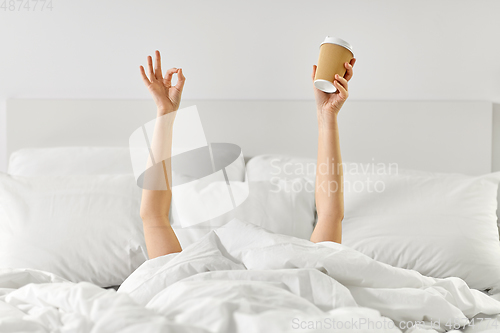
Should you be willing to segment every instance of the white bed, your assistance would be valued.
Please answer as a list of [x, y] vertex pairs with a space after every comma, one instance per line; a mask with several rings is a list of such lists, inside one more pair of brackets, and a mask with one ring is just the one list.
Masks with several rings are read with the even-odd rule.
[[[314, 191], [314, 157], [316, 153], [316, 127], [312, 101], [186, 101], [181, 107], [197, 104], [208, 141], [237, 143], [249, 161], [245, 168], [251, 196], [235, 210], [194, 228], [176, 228], [184, 252], [147, 260], [139, 214], [140, 190], [135, 182], [126, 145], [131, 132], [154, 117], [154, 106], [146, 101], [9, 100], [7, 104], [8, 136], [9, 174], [0, 174], [0, 332], [165, 332], [352, 332], [441, 332], [445, 331], [480, 332], [500, 331], [500, 244], [496, 213], [500, 173], [494, 173], [498, 158], [496, 112], [490, 102], [349, 101], [342, 110], [341, 141], [347, 183], [354, 186], [344, 194], [346, 207], [342, 245], [329, 242], [314, 244], [307, 240], [315, 224]], [[384, 184], [383, 192], [356, 189], [356, 184]], [[382, 173], [378, 167], [392, 165]]]

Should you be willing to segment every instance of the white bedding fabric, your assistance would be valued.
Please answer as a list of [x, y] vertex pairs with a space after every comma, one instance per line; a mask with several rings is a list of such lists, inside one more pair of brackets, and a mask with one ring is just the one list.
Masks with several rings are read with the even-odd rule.
[[496, 179], [491, 181], [481, 177], [470, 177], [459, 175], [411, 175], [403, 174], [387, 176], [369, 175], [350, 175], [346, 178], [353, 184], [367, 184], [368, 180], [375, 184], [383, 184], [384, 192], [344, 190], [345, 216], [342, 222], [342, 243], [377, 260], [394, 266], [416, 270], [425, 275], [435, 277], [444, 277], [455, 276], [464, 279], [470, 287], [482, 290], [490, 289], [495, 293], [500, 292], [500, 251], [499, 234], [496, 221], [496, 197], [500, 173], [495, 173]]
[[132, 175], [94, 175], [33, 177], [13, 176], [0, 173], [0, 268], [29, 268], [48, 271], [75, 282], [87, 281], [104, 287], [118, 285], [148, 258], [145, 244], [141, 219], [139, 215], [141, 191], [137, 186]]
[[330, 242], [315, 244], [306, 240], [271, 233], [263, 229], [235, 219], [178, 253], [155, 258], [144, 263], [125, 281], [118, 291], [106, 290], [86, 282], [76, 284], [50, 274], [32, 270], [0, 270], [0, 332], [7, 332], [191, 332], [320, 332], [317, 322], [357, 323], [358, 329], [341, 330], [323, 327], [325, 332], [374, 332], [373, 325], [386, 325], [379, 332], [399, 332], [398, 326], [417, 321], [439, 321], [444, 327], [429, 329], [430, 324], [405, 330], [409, 332], [442, 332], [447, 322], [465, 325], [468, 319], [480, 313], [494, 315], [500, 313], [500, 302], [479, 291], [470, 288], [459, 278], [438, 279], [423, 276], [416, 271], [393, 267], [376, 261], [344, 245]]
[[206, 222], [187, 228], [176, 227], [181, 223], [175, 218], [171, 218], [173, 228], [183, 248], [187, 247], [214, 229], [223, 225], [235, 218], [245, 222], [251, 223], [273, 232], [293, 236], [298, 238], [309, 239], [312, 233], [315, 220], [315, 206], [314, 193], [310, 191], [314, 189], [314, 185], [309, 183], [304, 179], [296, 179], [294, 180], [279, 180], [274, 183], [267, 181], [249, 181], [249, 196], [241, 205], [223, 215]]
[[[499, 234], [496, 217], [500, 172], [478, 176], [399, 169], [389, 164], [367, 164], [344, 162], [344, 201], [345, 209], [343, 223], [342, 240], [344, 244], [377, 260], [394, 266], [416, 270], [425, 275], [441, 278], [455, 276], [464, 279], [470, 287], [482, 290], [491, 289], [492, 294], [500, 292], [500, 251]], [[263, 155], [252, 158], [247, 165], [247, 172], [250, 180], [292, 179], [300, 176], [314, 182], [316, 164], [314, 160], [275, 155]], [[327, 191], [326, 184], [319, 184]]]

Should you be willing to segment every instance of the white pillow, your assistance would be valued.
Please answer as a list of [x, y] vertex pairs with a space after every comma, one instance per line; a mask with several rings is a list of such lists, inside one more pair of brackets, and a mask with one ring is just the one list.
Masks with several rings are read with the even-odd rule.
[[[464, 279], [472, 288], [500, 290], [500, 244], [495, 212], [500, 194], [498, 186], [500, 179], [500, 172], [475, 177], [458, 174], [437, 173], [403, 169], [399, 169], [394, 164], [354, 163], [344, 161], [345, 211], [343, 223], [343, 243], [376, 259], [392, 265], [417, 270], [423, 274], [437, 277], [458, 276]], [[274, 178], [303, 177], [310, 181], [314, 181], [316, 160], [276, 155], [261, 155], [253, 158], [247, 164], [249, 179], [270, 180]], [[375, 187], [379, 190], [383, 187], [383, 193], [377, 193]]]
[[250, 159], [247, 164], [247, 173], [249, 181], [259, 181], [275, 179], [286, 179], [305, 178], [313, 182], [315, 181], [316, 165], [316, 159], [304, 158], [280, 155], [265, 154], [267, 155], [259, 155]]
[[470, 287], [481, 290], [492, 289], [496, 292], [500, 291], [500, 244], [495, 212], [497, 207], [496, 198], [500, 172], [486, 177], [472, 177], [456, 174], [417, 174], [381, 175], [371, 174], [347, 175], [344, 180], [345, 216], [343, 222], [342, 243], [375, 259], [394, 266], [417, 270], [424, 275], [436, 277], [456, 276], [465, 280]]
[[[451, 175], [466, 177], [471, 177], [461, 174], [455, 173], [451, 174], [443, 173], [428, 172], [424, 171], [409, 169], [401, 169], [396, 173], [407, 175], [434, 176], [441, 177], [445, 177]], [[500, 230], [500, 185], [497, 192], [497, 209], [496, 213], [497, 217], [497, 224]], [[487, 174], [480, 176], [481, 178], [495, 182], [497, 182], [498, 172]]]
[[172, 225], [183, 248], [187, 247], [214, 229], [225, 224], [234, 218], [260, 226], [270, 231], [305, 239], [309, 239], [312, 233], [315, 217], [314, 184], [304, 179], [298, 178], [290, 180], [260, 181], [249, 181], [249, 195], [245, 202], [232, 211], [210, 221], [186, 228], [177, 227], [180, 223], [175, 216], [171, 216]]
[[148, 258], [144, 240], [142, 224], [139, 213], [141, 190], [135, 183], [133, 175], [62, 176], [35, 177], [11, 176], [0, 173], [0, 268], [32, 268], [50, 272], [74, 282], [87, 281], [103, 286], [119, 285], [140, 265]]
[[[250, 159], [247, 164], [247, 172], [249, 180], [259, 180], [257, 181], [276, 179], [290, 179], [299, 177], [303, 177], [308, 180], [314, 182], [316, 171], [316, 159], [270, 154], [256, 156]], [[344, 166], [343, 170], [346, 177], [350, 175], [365, 174], [365, 175], [382, 173], [383, 174], [406, 174], [436, 176], [442, 176], [447, 177], [448, 173], [439, 173], [408, 169], [402, 169], [392, 163], [382, 163], [380, 166], [379, 163], [360, 163], [343, 161]], [[500, 186], [497, 197], [497, 213], [498, 225], [500, 229]], [[491, 174], [486, 174], [481, 177], [489, 178]], [[468, 177], [466, 175], [461, 176]]]
[[[27, 148], [16, 151], [11, 154], [7, 173], [12, 175], [33, 176], [55, 176], [78, 175], [119, 174], [133, 174], [132, 164], [130, 151], [128, 147], [54, 147], [50, 148]], [[225, 144], [215, 144], [211, 147], [219, 162], [223, 163], [229, 161], [234, 161], [235, 157], [235, 145]], [[245, 166], [241, 163], [233, 163], [231, 166], [231, 178], [239, 181], [243, 181], [245, 177]]]
[[132, 168], [131, 159], [128, 147], [55, 147], [53, 148], [28, 148], [19, 150], [12, 153], [9, 160], [8, 173], [13, 175], [34, 176], [44, 176], [85, 175], [108, 174], [133, 174]]

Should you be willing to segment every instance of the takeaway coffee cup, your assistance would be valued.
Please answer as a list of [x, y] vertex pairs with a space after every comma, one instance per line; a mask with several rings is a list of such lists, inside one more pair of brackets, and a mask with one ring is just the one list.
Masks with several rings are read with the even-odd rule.
[[346, 71], [343, 63], [348, 62], [355, 56], [351, 45], [345, 41], [339, 38], [327, 36], [324, 41], [320, 46], [319, 56], [314, 83], [315, 87], [327, 93], [333, 93], [337, 90], [333, 83], [336, 74], [343, 77]]

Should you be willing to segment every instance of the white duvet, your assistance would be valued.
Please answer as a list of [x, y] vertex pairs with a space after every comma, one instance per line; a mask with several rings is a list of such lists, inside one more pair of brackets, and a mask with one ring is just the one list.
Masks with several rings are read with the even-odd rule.
[[0, 332], [309, 332], [440, 332], [468, 324], [470, 319], [480, 313], [493, 315], [500, 313], [500, 302], [474, 289], [469, 289], [463, 280], [456, 278], [437, 279], [423, 276], [417, 272], [393, 267], [376, 261], [341, 244], [326, 242], [315, 244], [305, 240], [270, 233], [258, 227], [234, 220], [178, 253], [147, 261], [124, 282], [118, 292], [103, 289], [90, 283], [72, 283], [51, 274], [39, 271], [22, 269], [0, 271]]

